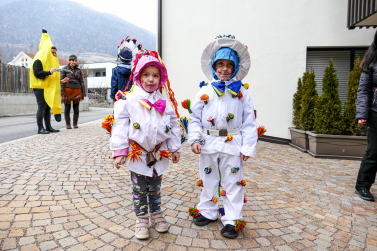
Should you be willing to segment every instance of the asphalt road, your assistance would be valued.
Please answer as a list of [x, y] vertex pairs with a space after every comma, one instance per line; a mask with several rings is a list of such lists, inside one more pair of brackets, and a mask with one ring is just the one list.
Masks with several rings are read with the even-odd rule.
[[[0, 143], [2, 143], [35, 135], [37, 134], [37, 129], [36, 118], [34, 114], [29, 116], [4, 117], [0, 117]], [[80, 112], [80, 118], [79, 116], [78, 127], [80, 124], [102, 119], [108, 114], [113, 114], [113, 108], [104, 108], [90, 107], [89, 111]], [[62, 122], [56, 122], [53, 115], [51, 115], [52, 127], [55, 129], [61, 129], [66, 128], [65, 125], [64, 115], [62, 114]], [[72, 120], [73, 114], [71, 114], [71, 127], [72, 125]]]

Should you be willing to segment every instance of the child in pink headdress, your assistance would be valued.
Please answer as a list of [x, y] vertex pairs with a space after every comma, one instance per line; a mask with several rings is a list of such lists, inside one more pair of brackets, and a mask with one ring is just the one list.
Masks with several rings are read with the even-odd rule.
[[160, 191], [162, 174], [167, 170], [170, 158], [175, 163], [179, 162], [181, 144], [180, 127], [178, 123], [176, 109], [176, 102], [173, 95], [166, 97], [161, 93], [172, 93], [167, 83], [167, 70], [160, 60], [157, 52], [144, 50], [137, 56], [134, 67], [134, 86], [131, 92], [114, 104], [114, 116], [115, 122], [112, 128], [112, 135], [110, 141], [110, 147], [113, 152], [114, 163], [117, 168], [122, 164], [126, 164], [131, 174], [134, 210], [137, 217], [135, 235], [137, 239], [145, 239], [149, 237], [149, 225], [148, 208], [151, 216], [150, 220], [158, 232], [168, 232], [168, 226], [161, 212], [161, 198]]

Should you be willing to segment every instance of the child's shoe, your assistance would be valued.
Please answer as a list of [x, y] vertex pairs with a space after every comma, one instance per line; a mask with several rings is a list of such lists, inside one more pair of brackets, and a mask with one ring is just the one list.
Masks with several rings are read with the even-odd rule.
[[136, 220], [135, 233], [135, 237], [138, 239], [148, 239], [149, 237], [149, 217], [147, 216], [138, 216], [138, 219]]
[[151, 216], [151, 222], [154, 226], [157, 232], [161, 233], [163, 232], [167, 232], [169, 228], [164, 217], [162, 216], [161, 212], [155, 212], [150, 214]]
[[205, 226], [212, 222], [214, 222], [218, 220], [216, 219], [217, 220], [212, 220], [208, 219], [199, 213], [193, 220], [194, 223], [199, 226]]
[[225, 237], [232, 239], [236, 238], [238, 235], [238, 231], [235, 230], [233, 225], [228, 224], [221, 230], [221, 234]]

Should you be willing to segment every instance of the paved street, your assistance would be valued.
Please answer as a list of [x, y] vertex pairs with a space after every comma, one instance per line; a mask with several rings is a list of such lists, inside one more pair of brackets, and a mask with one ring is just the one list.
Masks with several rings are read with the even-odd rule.
[[[362, 201], [354, 193], [354, 185], [360, 161], [352, 161], [315, 159], [288, 146], [259, 142], [257, 157], [245, 165], [246, 195], [248, 200], [244, 207], [244, 218], [247, 223], [246, 229], [234, 240], [225, 239], [219, 234], [223, 226], [219, 221], [204, 227], [196, 227], [188, 215], [188, 207], [194, 207], [199, 202], [200, 188], [196, 186], [198, 158], [186, 148], [179, 163], [171, 166], [164, 176], [162, 190], [162, 208], [170, 225], [169, 233], [159, 234], [151, 227], [149, 240], [141, 241], [134, 238], [135, 216], [133, 210], [129, 173], [126, 168], [117, 169], [113, 167], [108, 141], [109, 137], [97, 121], [81, 125], [78, 130], [64, 130], [57, 134], [40, 135], [22, 140], [0, 144], [0, 250], [18, 250], [23, 251], [68, 250], [72, 251], [89, 250], [167, 250], [171, 251], [254, 250], [377, 250], [377, 224], [376, 203]], [[377, 190], [374, 185], [371, 192], [377, 195]]]
[[[0, 117], [0, 143], [2, 143], [30, 136], [36, 135], [38, 130], [36, 122], [36, 118], [35, 114], [33, 115], [10, 117]], [[88, 111], [80, 112], [80, 115], [78, 123], [80, 124], [89, 122], [100, 119], [104, 117], [108, 114], [112, 114], [114, 108], [108, 108], [90, 107]], [[62, 122], [56, 122], [52, 114], [51, 117], [51, 121], [53, 129], [62, 129], [66, 127], [64, 118], [64, 114], [62, 114]], [[73, 114], [71, 111], [71, 125], [73, 122]]]

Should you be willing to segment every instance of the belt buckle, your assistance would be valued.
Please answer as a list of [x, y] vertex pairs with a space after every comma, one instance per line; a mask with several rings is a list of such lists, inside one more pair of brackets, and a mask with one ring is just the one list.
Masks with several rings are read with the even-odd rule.
[[219, 136], [227, 136], [228, 134], [228, 133], [227, 129], [220, 129], [219, 132]]

